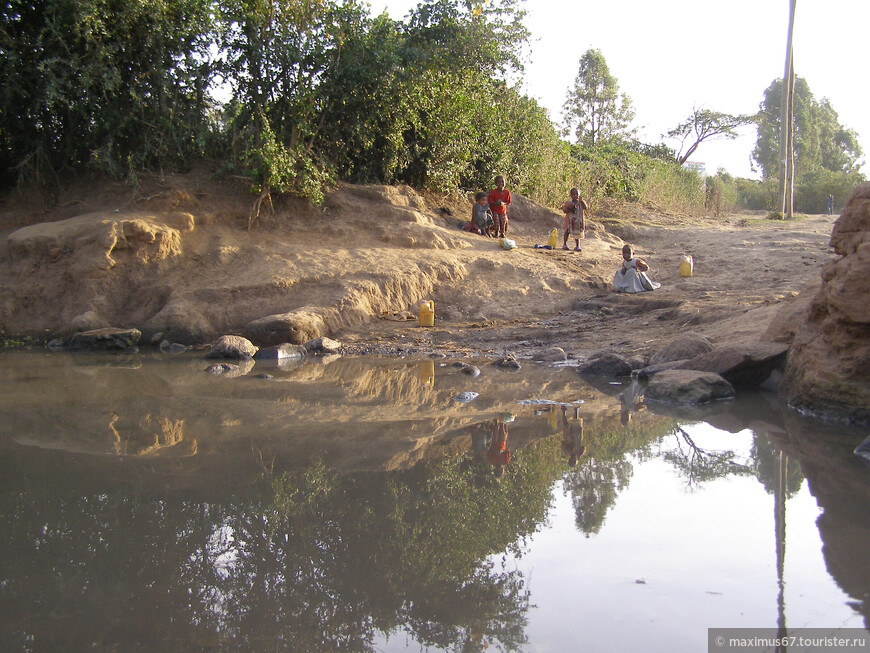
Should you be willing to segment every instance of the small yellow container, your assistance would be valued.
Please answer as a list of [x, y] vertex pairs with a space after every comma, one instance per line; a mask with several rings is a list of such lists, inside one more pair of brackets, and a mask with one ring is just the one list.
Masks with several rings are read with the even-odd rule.
[[419, 309], [419, 323], [421, 327], [430, 327], [434, 326], [434, 320], [435, 314], [433, 301], [429, 300], [421, 303]]
[[693, 260], [692, 256], [682, 256], [680, 267], [680, 273], [681, 277], [693, 277]]
[[553, 228], [549, 236], [547, 244], [550, 247], [555, 249], [558, 243], [558, 230], [555, 228]]

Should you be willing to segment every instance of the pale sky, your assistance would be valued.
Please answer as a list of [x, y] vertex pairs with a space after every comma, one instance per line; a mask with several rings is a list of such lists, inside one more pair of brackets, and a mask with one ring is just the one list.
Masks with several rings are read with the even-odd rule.
[[[526, 0], [526, 25], [532, 33], [530, 60], [525, 67], [524, 90], [549, 110], [551, 119], [561, 124], [563, 105], [568, 88], [574, 84], [581, 55], [590, 48], [600, 49], [622, 92], [632, 98], [641, 140], [651, 143], [662, 142], [661, 135], [688, 117], [694, 106], [735, 114], [756, 112], [770, 83], [784, 73], [789, 0], [602, 0], [567, 2], [560, 0]], [[795, 15], [794, 50], [796, 74], [806, 79], [816, 100], [827, 97], [839, 115], [840, 123], [858, 132], [866, 162], [870, 148], [870, 89], [867, 85], [868, 46], [866, 33], [870, 22], [870, 0], [798, 0]], [[736, 141], [716, 140], [703, 142], [691, 160], [705, 164], [708, 175], [722, 167], [735, 176], [757, 178], [761, 175], [750, 170], [750, 156], [756, 140], [755, 127], [744, 128]], [[373, 15], [386, 9], [394, 19], [403, 19], [418, 0], [371, 0]], [[861, 169], [870, 176], [870, 165]]]

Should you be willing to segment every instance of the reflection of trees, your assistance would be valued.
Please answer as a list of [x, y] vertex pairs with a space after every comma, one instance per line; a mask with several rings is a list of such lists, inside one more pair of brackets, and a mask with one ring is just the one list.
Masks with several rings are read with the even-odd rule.
[[644, 412], [644, 419], [636, 421], [626, 428], [617, 422], [609, 423], [599, 420], [589, 422], [585, 432], [587, 455], [577, 468], [570, 470], [564, 478], [565, 491], [571, 493], [577, 528], [586, 535], [597, 534], [603, 526], [607, 511], [615, 505], [618, 494], [627, 488], [633, 473], [633, 462], [627, 455], [630, 451], [632, 459], [642, 461], [650, 456], [650, 443], [661, 438], [673, 429], [673, 420], [659, 418]]
[[[769, 437], [764, 432], [753, 432], [753, 441], [751, 453], [755, 475], [764, 487], [768, 494], [774, 494], [780, 485], [780, 450], [776, 448]], [[801, 487], [804, 477], [798, 460], [789, 458], [786, 468], [784, 483], [785, 498], [791, 498], [795, 496]]]
[[617, 495], [627, 487], [633, 472], [633, 467], [630, 461], [625, 457], [614, 460], [589, 459], [579, 468], [567, 475], [565, 479], [565, 487], [571, 494], [576, 516], [576, 524], [579, 530], [585, 534], [597, 534], [601, 529], [607, 512], [615, 503]]
[[686, 431], [677, 426], [674, 431], [676, 445], [671, 449], [663, 452], [663, 458], [670, 463], [684, 476], [689, 487], [695, 487], [705, 482], [731, 475], [753, 475], [753, 468], [737, 460], [737, 454], [732, 450], [720, 450], [706, 449], [698, 446]]
[[561, 470], [558, 447], [532, 446], [515, 456], [500, 482], [472, 458], [421, 465], [406, 471], [336, 476], [317, 464], [301, 473], [276, 475], [265, 495], [243, 498], [203, 488], [213, 500], [142, 494], [129, 485], [77, 490], [52, 469], [2, 472], [0, 554], [0, 608], [3, 612], [0, 637], [14, 649], [53, 650], [287, 650], [370, 650], [377, 632], [405, 632], [421, 644], [459, 650], [518, 649], [523, 645], [528, 595], [519, 572], [501, 567], [491, 556], [507, 549], [518, 551], [522, 538], [533, 532], [547, 516], [553, 482]]
[[[761, 431], [753, 430], [753, 441], [748, 460], [741, 460], [733, 450], [725, 449], [710, 449], [699, 446], [685, 430], [676, 425], [673, 432], [676, 442], [673, 447], [663, 452], [662, 457], [674, 466], [686, 480], [688, 487], [696, 487], [703, 483], [732, 475], [755, 476], [771, 495], [778, 486], [780, 474], [779, 451], [772, 443], [769, 437]], [[803, 477], [799, 464], [794, 460], [787, 468], [786, 481], [786, 498], [792, 498], [799, 490]]]

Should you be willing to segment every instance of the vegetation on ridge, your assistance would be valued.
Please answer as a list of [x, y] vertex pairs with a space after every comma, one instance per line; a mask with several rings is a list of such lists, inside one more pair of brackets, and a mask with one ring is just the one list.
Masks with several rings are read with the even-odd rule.
[[[168, 0], [157, 4], [138, 0], [36, 0], [9, 0], [0, 10], [0, 186], [56, 181], [72, 170], [89, 168], [121, 178], [133, 178], [143, 170], [183, 170], [204, 159], [219, 171], [245, 175], [260, 204], [273, 191], [321, 200], [325, 188], [336, 181], [396, 184], [439, 190], [488, 188], [496, 174], [505, 174], [512, 188], [544, 204], [556, 205], [575, 184], [592, 200], [605, 196], [686, 212], [768, 207], [769, 185], [718, 174], [702, 183], [679, 167], [680, 157], [664, 145], [633, 141], [631, 99], [619, 90], [599, 50], [584, 53], [574, 87], [569, 89], [565, 117], [579, 144], [568, 144], [546, 110], [521, 90], [522, 63], [528, 43], [521, 0], [423, 0], [403, 21], [372, 15], [361, 0]], [[805, 82], [798, 77], [798, 205], [802, 210], [821, 211], [830, 192], [841, 204], [858, 180], [861, 154], [854, 132], [841, 126], [828, 100], [815, 102]], [[755, 157], [766, 180], [772, 174], [769, 156], [777, 142], [778, 80], [768, 89], [758, 117], [759, 139]], [[748, 118], [702, 110], [721, 121], [725, 133]]]

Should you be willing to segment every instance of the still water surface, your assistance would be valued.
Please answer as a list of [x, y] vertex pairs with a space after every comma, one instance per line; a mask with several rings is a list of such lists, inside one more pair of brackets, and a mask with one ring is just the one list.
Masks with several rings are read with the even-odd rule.
[[[450, 360], [348, 359], [283, 367], [256, 365], [235, 379], [211, 375], [198, 355], [104, 356], [7, 352], [0, 355], [0, 640], [9, 651], [343, 651], [468, 650], [706, 651], [708, 627], [866, 628], [870, 587], [870, 471], [850, 453], [866, 434], [800, 418], [766, 395], [753, 395], [696, 410], [647, 405], [637, 387], [585, 382], [570, 369], [530, 366], [513, 373], [482, 364], [480, 377], [467, 377]], [[455, 400], [463, 391], [479, 394], [468, 403]]]

